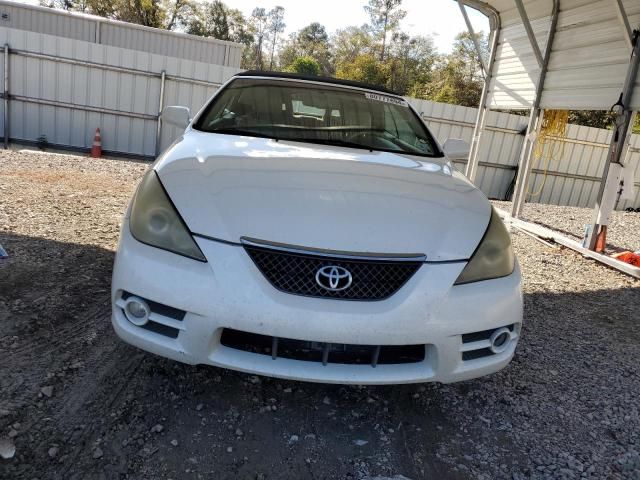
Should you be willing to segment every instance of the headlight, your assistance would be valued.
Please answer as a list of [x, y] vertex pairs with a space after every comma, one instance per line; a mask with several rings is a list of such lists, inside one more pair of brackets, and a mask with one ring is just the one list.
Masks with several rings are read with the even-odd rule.
[[515, 264], [515, 258], [509, 234], [506, 228], [496, 212], [492, 206], [492, 210], [489, 225], [479, 245], [469, 261], [455, 282], [456, 285], [502, 277], [509, 275], [513, 272]]
[[131, 232], [134, 238], [143, 243], [201, 261], [206, 262], [206, 259], [193, 239], [184, 222], [174, 207], [160, 182], [155, 171], [151, 170], [145, 176], [141, 182], [135, 195], [132, 206], [129, 224]]

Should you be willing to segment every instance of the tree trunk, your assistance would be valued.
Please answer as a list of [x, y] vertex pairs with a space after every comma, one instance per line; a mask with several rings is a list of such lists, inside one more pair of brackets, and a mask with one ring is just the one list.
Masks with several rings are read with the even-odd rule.
[[383, 30], [383, 40], [380, 61], [384, 61], [385, 50], [386, 44], [386, 36], [388, 21], [388, 12], [385, 13], [385, 18]]
[[270, 59], [269, 70], [273, 70], [273, 61], [275, 49], [275, 46], [277, 38], [277, 32], [274, 31], [274, 37], [273, 39], [271, 52]]
[[256, 48], [256, 70], [262, 70], [262, 40], [263, 42], [262, 36], [259, 36], [259, 39]]

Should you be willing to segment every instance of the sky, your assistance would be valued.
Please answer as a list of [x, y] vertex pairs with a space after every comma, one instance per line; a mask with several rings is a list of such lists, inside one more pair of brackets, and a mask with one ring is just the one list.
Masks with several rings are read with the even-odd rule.
[[[368, 21], [368, 17], [363, 7], [368, 0], [321, 0], [317, 1], [303, 0], [222, 0], [230, 7], [239, 9], [248, 17], [255, 7], [262, 7], [268, 10], [278, 5], [285, 8], [286, 35], [300, 29], [313, 22], [320, 22], [331, 33], [338, 29], [353, 25], [362, 25]], [[402, 8], [408, 12], [401, 24], [401, 30], [412, 35], [431, 35], [438, 50], [442, 53], [449, 53], [456, 34], [467, 29], [456, 0], [403, 0]], [[488, 19], [482, 14], [468, 7], [469, 15], [475, 30], [489, 32]], [[38, 0], [22, 0], [21, 3], [38, 4]]]
[[[320, 22], [330, 34], [337, 29], [352, 25], [361, 25], [369, 20], [363, 7], [368, 0], [322, 0], [318, 1], [300, 0], [226, 0], [228, 6], [239, 9], [246, 15], [250, 15], [254, 7], [263, 7], [268, 10], [279, 4], [285, 9], [286, 34], [298, 30], [312, 22]], [[407, 15], [401, 24], [402, 31], [414, 35], [432, 35], [436, 46], [441, 53], [449, 53], [456, 34], [467, 29], [458, 5], [454, 0], [403, 0], [402, 8], [407, 11]], [[487, 17], [473, 9], [467, 8], [475, 30], [488, 32], [489, 28]]]

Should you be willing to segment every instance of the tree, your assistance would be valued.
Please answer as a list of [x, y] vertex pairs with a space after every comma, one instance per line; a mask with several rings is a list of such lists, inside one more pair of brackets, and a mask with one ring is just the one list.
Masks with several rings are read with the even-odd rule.
[[369, 0], [368, 5], [364, 7], [366, 12], [369, 14], [372, 28], [375, 34], [381, 39], [382, 43], [380, 54], [380, 60], [384, 62], [387, 36], [388, 31], [393, 31], [398, 27], [399, 23], [406, 15], [406, 11], [400, 8], [402, 0]]
[[192, 17], [187, 25], [186, 31], [190, 34], [215, 38], [222, 40], [240, 43], [244, 45], [241, 64], [245, 68], [251, 68], [254, 64], [255, 53], [254, 38], [249, 28], [248, 21], [239, 10], [230, 8], [222, 2], [218, 0], [198, 5], [195, 9]]
[[272, 43], [271, 48], [270, 61], [269, 66], [269, 70], [273, 70], [273, 63], [275, 51], [278, 35], [283, 32], [286, 26], [284, 22], [284, 8], [280, 6], [277, 6], [268, 13], [269, 21], [268, 29], [270, 38]]
[[[159, 0], [120, 0], [113, 3], [115, 10], [115, 17], [117, 20], [151, 27], [160, 28], [164, 27], [165, 13], [161, 5]], [[98, 3], [94, 0], [90, 3]]]
[[378, 61], [372, 54], [361, 54], [356, 57], [353, 62], [341, 64], [337, 68], [336, 76], [337, 78], [354, 80], [377, 86], [384, 86], [387, 82], [388, 76], [383, 64]]
[[333, 57], [336, 66], [352, 62], [360, 55], [365, 54], [374, 54], [374, 43], [370, 31], [366, 25], [360, 27], [352, 26], [336, 31], [331, 40], [333, 47]]
[[86, 2], [83, 1], [77, 2], [73, 0], [40, 0], [40, 6], [68, 11], [79, 11], [84, 12], [87, 7]]
[[[474, 107], [478, 106], [483, 85], [483, 79], [478, 56], [469, 33], [464, 33], [457, 35], [452, 53], [448, 55], [441, 56], [436, 67], [433, 72], [432, 80], [429, 84], [425, 85], [421, 95], [431, 100], [459, 105]], [[482, 54], [488, 54], [487, 37], [481, 32], [477, 34]]]
[[324, 75], [331, 75], [333, 72], [333, 66], [331, 60], [331, 49], [328, 35], [324, 26], [315, 22], [290, 35], [289, 39], [280, 51], [279, 55], [281, 65], [290, 65], [299, 57], [310, 57], [316, 60], [319, 64]]
[[251, 16], [249, 20], [249, 24], [255, 40], [255, 44], [254, 48], [255, 54], [254, 60], [255, 64], [255, 69], [262, 70], [264, 66], [263, 59], [263, 44], [267, 29], [269, 19], [266, 10], [263, 8], [254, 8]]
[[192, 0], [163, 0], [163, 8], [165, 12], [165, 23], [164, 27], [168, 30], [174, 30], [174, 29], [187, 27], [190, 18], [194, 18], [196, 6]]
[[285, 68], [285, 71], [289, 72], [296, 73], [313, 76], [320, 75], [321, 69], [320, 65], [314, 58], [307, 56], [296, 58], [290, 65]]
[[433, 67], [438, 56], [431, 37], [418, 36], [412, 37], [404, 33], [395, 33], [392, 38], [386, 63], [389, 74], [388, 87], [392, 90], [404, 95], [419, 96], [421, 91], [431, 80]]
[[223, 2], [216, 0], [213, 2], [199, 6], [194, 17], [189, 22], [187, 29], [187, 33], [200, 36], [210, 37], [222, 40], [231, 40], [231, 28], [229, 22], [229, 9]]
[[76, 11], [89, 13], [103, 17], [141, 25], [159, 28], [164, 28], [167, 16], [163, 5], [161, 5], [160, 0], [115, 0], [111, 1], [101, 0], [40, 0], [40, 4], [48, 7], [61, 9], [69, 11]]

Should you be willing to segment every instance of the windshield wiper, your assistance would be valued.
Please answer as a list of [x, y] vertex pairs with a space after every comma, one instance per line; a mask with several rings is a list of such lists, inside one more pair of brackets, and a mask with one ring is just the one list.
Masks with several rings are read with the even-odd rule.
[[216, 133], [234, 135], [239, 135], [256, 137], [274, 139], [279, 140], [272, 135], [268, 135], [254, 131], [254, 130], [241, 129], [233, 127], [228, 127], [226, 128], [222, 128], [207, 130], [207, 132], [212, 133]]
[[253, 130], [244, 129], [232, 127], [207, 130], [208, 133], [214, 133], [246, 136], [270, 139], [276, 141], [289, 141], [316, 144], [353, 148], [372, 152], [376, 151], [400, 154], [416, 155], [426, 157], [434, 157], [437, 155], [432, 155], [421, 152], [417, 152], [409, 151], [403, 148], [395, 149], [374, 147], [359, 143], [346, 140], [338, 139], [331, 140], [327, 139], [309, 138], [300, 138], [284, 137], [260, 133]]
[[[346, 140], [335, 140], [313, 139], [290, 139], [288, 140], [300, 141], [325, 145], [338, 146], [342, 146], [352, 148], [362, 149], [367, 150], [373, 152], [374, 148], [366, 145], [355, 142], [351, 142]], [[287, 140], [289, 139], [283, 138], [280, 140]]]
[[313, 139], [299, 138], [283, 137], [272, 135], [268, 135], [251, 130], [229, 127], [227, 128], [222, 128], [209, 130], [210, 133], [215, 133], [235, 135], [242, 135], [272, 139], [278, 141], [296, 141], [328, 145], [341, 146], [353, 148], [364, 149], [371, 151], [374, 151], [371, 147], [355, 142], [351, 142], [344, 140], [335, 140]]

